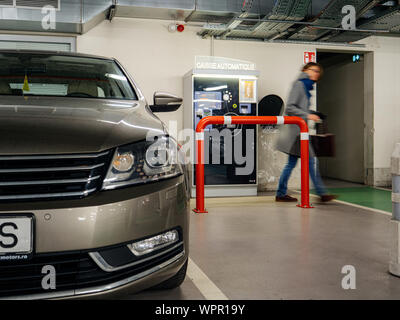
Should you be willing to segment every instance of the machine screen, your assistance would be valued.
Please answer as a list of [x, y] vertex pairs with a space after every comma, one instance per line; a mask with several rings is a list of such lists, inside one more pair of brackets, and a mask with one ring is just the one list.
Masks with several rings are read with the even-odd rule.
[[[224, 77], [219, 78], [215, 77], [195, 77], [193, 83], [193, 95], [194, 119], [193, 123], [196, 128], [200, 120], [208, 116], [225, 116], [256, 115], [256, 103], [249, 101], [256, 98], [255, 94], [256, 82], [254, 79], [243, 79], [243, 102], [240, 98], [239, 89], [241, 79], [237, 77], [228, 78]], [[245, 166], [232, 161], [224, 162], [226, 146], [233, 145], [231, 152], [233, 157], [235, 149], [247, 150], [250, 144], [254, 160], [256, 157], [256, 136], [255, 133], [251, 141], [247, 140], [246, 133], [249, 128], [255, 132], [256, 125], [218, 125], [210, 124], [204, 130], [204, 145], [206, 152], [211, 158], [216, 157], [216, 152], [221, 163], [206, 163], [204, 168], [206, 185], [228, 185], [255, 184], [256, 180], [256, 165], [250, 174], [244, 175], [236, 175], [236, 168]], [[222, 133], [222, 130], [224, 135], [223, 139], [214, 140], [213, 136], [218, 132]], [[236, 141], [235, 139], [240, 135], [241, 139]], [[218, 146], [217, 148], [213, 142], [217, 142]], [[193, 178], [195, 182], [195, 175]]]
[[222, 98], [222, 94], [223, 93], [219, 92], [196, 91], [195, 92], [195, 110], [199, 110], [203, 109], [206, 114], [208, 109], [209, 110], [213, 110], [215, 109], [220, 110], [221, 108]]

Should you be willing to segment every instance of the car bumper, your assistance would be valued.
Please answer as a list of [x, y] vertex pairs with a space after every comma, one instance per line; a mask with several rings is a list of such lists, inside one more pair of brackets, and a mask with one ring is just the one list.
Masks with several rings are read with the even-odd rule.
[[[171, 277], [178, 272], [188, 258], [188, 226], [189, 220], [188, 193], [183, 176], [158, 184], [123, 189], [123, 198], [118, 190], [113, 191], [114, 197], [108, 192], [104, 193], [108, 200], [104, 201], [101, 196], [96, 199], [83, 199], [81, 203], [90, 204], [98, 202], [98, 205], [78, 206], [63, 208], [47, 204], [48, 208], [44, 207], [40, 208], [42, 204], [32, 204], [32, 209], [25, 203], [26, 209], [12, 212], [17, 213], [33, 213], [35, 220], [34, 243], [34, 257], [58, 255], [73, 252], [77, 265], [82, 264], [82, 258], [91, 264], [91, 268], [99, 268], [94, 271], [100, 275], [94, 280], [78, 282], [79, 275], [73, 279], [77, 283], [76, 287], [67, 283], [67, 280], [58, 281], [56, 272], [56, 283], [61, 284], [54, 289], [44, 290], [40, 288], [31, 292], [25, 291], [21, 293], [7, 295], [0, 298], [27, 299], [62, 298], [115, 296], [121, 294], [134, 293], [153, 286]], [[136, 270], [128, 271], [113, 278], [113, 271], [106, 272], [90, 257], [90, 253], [117, 247], [176, 228], [180, 230], [180, 247], [170, 251], [163, 256], [156, 259], [149, 258], [146, 264]], [[0, 207], [0, 214], [11, 212]], [[105, 279], [101, 279], [102, 271]]]
[[182, 252], [166, 262], [139, 274], [114, 282], [105, 285], [83, 288], [59, 291], [52, 291], [41, 293], [3, 297], [0, 298], [2, 300], [28, 300], [51, 299], [59, 300], [84, 299], [118, 299], [141, 291], [145, 289], [150, 288], [174, 276], [183, 266], [187, 259], [187, 252]]

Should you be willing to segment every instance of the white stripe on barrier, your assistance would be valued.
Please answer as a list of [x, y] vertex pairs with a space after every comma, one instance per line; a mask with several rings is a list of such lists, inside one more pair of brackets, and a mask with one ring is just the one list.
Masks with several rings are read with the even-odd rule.
[[278, 125], [283, 124], [284, 124], [284, 117], [282, 116], [277, 116], [277, 123]]
[[200, 140], [204, 140], [204, 132], [196, 132], [196, 141]]
[[230, 116], [224, 116], [224, 124], [229, 125], [233, 124], [232, 123], [232, 117]]
[[300, 133], [300, 140], [309, 140], [309, 133]]
[[392, 193], [392, 202], [400, 203], [400, 193]]

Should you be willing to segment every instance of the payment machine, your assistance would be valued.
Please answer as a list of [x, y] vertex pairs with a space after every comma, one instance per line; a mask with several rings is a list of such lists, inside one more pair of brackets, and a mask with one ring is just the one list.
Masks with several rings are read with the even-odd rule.
[[[184, 78], [184, 126], [194, 130], [201, 119], [208, 116], [257, 116], [257, 72], [251, 63], [223, 58], [210, 57], [211, 61], [218, 61], [214, 64], [196, 63], [197, 68], [190, 71]], [[205, 165], [205, 196], [241, 196], [257, 194], [257, 125], [208, 125], [204, 131]], [[195, 196], [195, 167], [192, 163], [191, 170], [192, 196]], [[195, 151], [195, 140], [192, 147]]]

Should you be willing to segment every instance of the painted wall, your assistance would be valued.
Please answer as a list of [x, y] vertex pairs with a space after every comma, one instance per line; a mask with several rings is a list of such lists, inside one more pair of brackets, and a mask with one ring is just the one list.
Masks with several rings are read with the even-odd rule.
[[372, 128], [374, 137], [373, 156], [374, 166], [372, 174], [375, 186], [386, 186], [391, 185], [390, 158], [396, 143], [400, 142], [400, 58], [400, 39], [389, 37], [370, 37], [360, 42], [367, 44], [367, 46], [373, 53], [373, 73], [374, 91], [372, 97], [373, 101], [374, 127]]
[[[183, 95], [183, 75], [194, 67], [195, 55], [210, 55], [213, 46], [215, 56], [221, 56], [255, 62], [261, 73], [258, 90], [260, 98], [268, 94], [278, 94], [285, 102], [291, 84], [298, 74], [303, 61], [303, 52], [317, 49], [315, 45], [291, 44], [274, 44], [240, 41], [215, 41], [212, 47], [210, 39], [202, 39], [196, 35], [198, 27], [186, 26], [184, 33], [169, 33], [167, 28], [170, 21], [116, 18], [111, 22], [105, 21], [77, 39], [77, 48], [79, 52], [115, 57], [123, 64], [139, 84], [147, 99], [151, 104], [153, 91], [160, 90]], [[259, 190], [275, 189], [282, 168], [287, 156], [274, 150], [272, 146], [278, 133], [270, 132], [259, 132]], [[183, 127], [183, 108], [173, 113], [158, 114], [168, 127], [170, 121], [176, 121], [178, 131]], [[389, 145], [378, 152], [385, 153], [377, 157], [377, 162], [380, 166], [389, 167], [390, 155], [393, 146]], [[382, 50], [379, 55], [382, 59], [389, 55], [392, 60], [395, 55], [390, 48], [385, 49], [386, 43], [380, 45], [373, 41], [371, 47]], [[297, 168], [289, 186], [299, 187], [299, 168]], [[384, 96], [385, 91], [393, 92], [394, 81], [390, 90], [386, 90], [382, 85], [377, 86], [381, 91], [375, 98]], [[387, 96], [384, 103], [386, 110], [393, 110], [395, 102], [390, 102]], [[395, 131], [398, 139], [400, 136], [399, 128], [392, 130], [388, 128], [382, 129], [381, 124], [378, 129]], [[390, 66], [383, 62], [376, 65], [385, 67], [387, 72], [391, 71]], [[377, 116], [376, 121], [381, 121], [392, 116]], [[375, 80], [381, 78], [384, 71], [375, 73]], [[184, 108], [192, 107], [185, 104]], [[380, 131], [379, 137], [383, 136]], [[315, 96], [313, 100], [315, 107]]]

